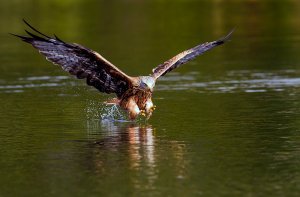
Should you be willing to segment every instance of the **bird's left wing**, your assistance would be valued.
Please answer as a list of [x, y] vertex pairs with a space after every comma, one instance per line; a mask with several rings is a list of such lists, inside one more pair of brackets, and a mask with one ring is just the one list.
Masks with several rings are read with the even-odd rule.
[[233, 29], [229, 34], [222, 38], [218, 40], [210, 42], [208, 42], [198, 45], [195, 47], [185, 51], [175, 56], [169, 60], [158, 66], [151, 71], [153, 72], [152, 76], [156, 79], [161, 76], [162, 76], [183, 64], [184, 64], [200, 55], [209, 50], [226, 42], [230, 37], [233, 32]]
[[46, 59], [55, 64], [59, 65], [66, 71], [80, 79], [86, 79], [88, 85], [93, 86], [101, 92], [110, 93], [116, 93], [118, 97], [121, 97], [124, 92], [134, 83], [136, 79], [127, 75], [119, 69], [96, 52], [77, 44], [71, 43], [66, 43], [58, 38], [59, 37], [52, 38], [40, 32], [33, 27], [25, 21], [24, 21], [31, 29], [41, 35], [39, 36], [34, 34], [26, 31], [30, 37], [14, 35], [20, 38], [24, 41], [31, 44], [35, 48], [42, 54], [46, 57]]

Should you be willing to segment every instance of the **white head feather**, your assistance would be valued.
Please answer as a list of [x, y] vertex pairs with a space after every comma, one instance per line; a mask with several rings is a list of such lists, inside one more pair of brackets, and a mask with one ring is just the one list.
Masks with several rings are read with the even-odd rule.
[[152, 91], [155, 85], [155, 79], [153, 77], [149, 76], [142, 76], [141, 78], [141, 82], [146, 84], [147, 85], [150, 90], [151, 88], [151, 92]]

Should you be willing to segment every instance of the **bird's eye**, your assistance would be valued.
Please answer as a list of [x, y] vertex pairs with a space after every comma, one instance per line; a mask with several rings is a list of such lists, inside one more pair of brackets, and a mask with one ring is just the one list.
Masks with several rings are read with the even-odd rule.
[[148, 86], [146, 83], [142, 82], [141, 81], [140, 87], [143, 88], [147, 88]]
[[142, 82], [141, 85], [144, 89], [145, 88], [148, 87], [146, 83]]

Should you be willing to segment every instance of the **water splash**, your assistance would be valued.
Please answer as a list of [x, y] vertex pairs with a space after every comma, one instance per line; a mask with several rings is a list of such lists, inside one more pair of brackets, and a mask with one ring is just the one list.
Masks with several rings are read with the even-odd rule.
[[108, 105], [104, 103], [100, 103], [100, 104], [94, 100], [88, 100], [87, 106], [86, 109], [86, 115], [88, 120], [97, 119], [103, 121], [123, 122], [131, 122], [127, 119], [127, 115], [125, 111], [121, 109], [120, 108], [119, 106], [115, 105]]
[[122, 122], [130, 122], [127, 119], [127, 117], [122, 109], [121, 111], [117, 105], [105, 105], [102, 110], [102, 112], [100, 116], [102, 120], [106, 120]]
[[108, 104], [103, 104], [101, 109], [100, 120], [103, 122], [107, 122], [107, 121], [124, 123], [133, 122], [137, 123], [138, 122], [147, 122], [147, 117], [140, 115], [134, 120], [129, 120], [128, 116], [127, 111], [123, 110], [119, 105], [113, 104], [114, 105]]
[[97, 119], [99, 120], [101, 110], [103, 106], [94, 100], [92, 100], [88, 99], [86, 105], [85, 112], [87, 120], [93, 120]]

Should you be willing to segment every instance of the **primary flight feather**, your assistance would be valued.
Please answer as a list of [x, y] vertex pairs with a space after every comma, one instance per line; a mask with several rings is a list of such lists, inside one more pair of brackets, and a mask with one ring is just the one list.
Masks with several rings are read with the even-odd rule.
[[29, 36], [23, 36], [12, 34], [15, 36], [30, 44], [46, 57], [47, 60], [62, 67], [66, 71], [80, 79], [85, 79], [88, 85], [93, 86], [101, 92], [108, 93], [115, 93], [118, 97], [108, 102], [111, 103], [116, 104], [128, 112], [129, 118], [133, 120], [140, 114], [146, 115], [149, 118], [152, 114], [154, 107], [152, 100], [152, 93], [157, 79], [162, 76], [183, 64], [184, 64], [209, 50], [226, 42], [230, 37], [233, 31], [232, 31], [226, 36], [218, 40], [198, 45], [175, 56], [152, 70], [152, 74], [148, 76], [143, 76], [133, 77], [129, 76], [123, 72], [96, 52], [75, 43], [67, 43], [63, 41], [56, 36], [53, 38], [46, 35], [37, 30], [24, 20], [24, 23], [37, 34], [34, 34], [26, 30], [25, 30]]

